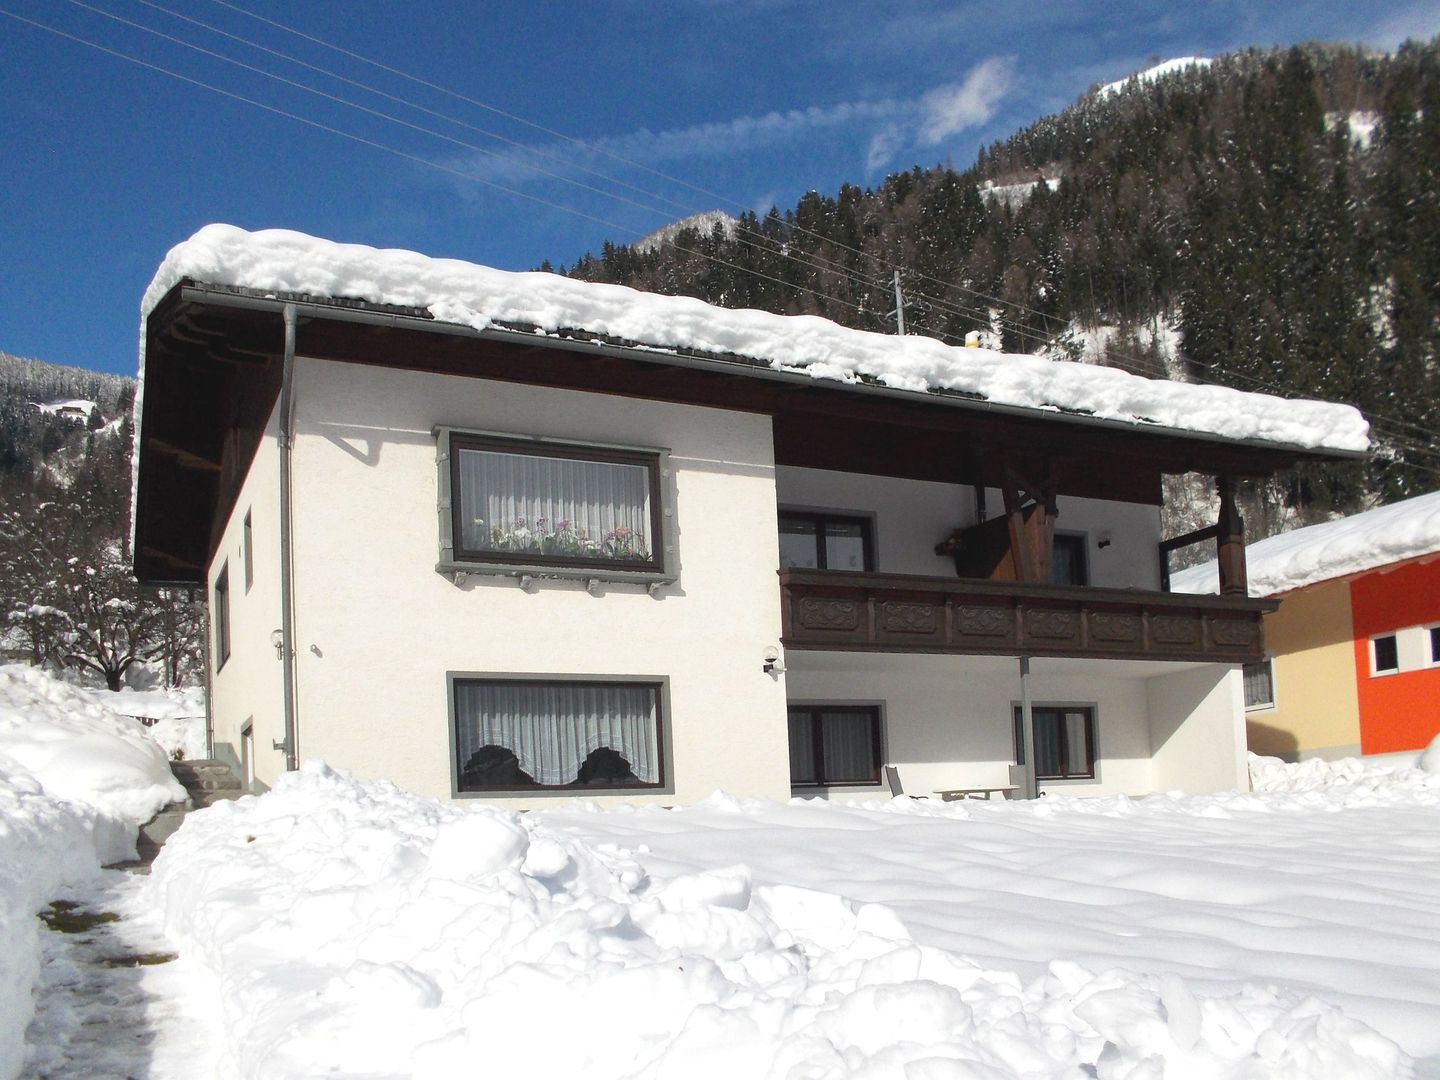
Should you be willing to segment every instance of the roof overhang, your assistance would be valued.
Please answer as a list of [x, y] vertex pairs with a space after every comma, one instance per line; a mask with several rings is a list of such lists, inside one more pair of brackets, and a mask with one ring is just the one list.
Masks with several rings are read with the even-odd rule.
[[521, 327], [475, 328], [438, 321], [421, 309], [181, 281], [157, 304], [146, 321], [142, 404], [137, 430], [135, 568], [145, 582], [199, 583], [278, 395], [284, 336], [282, 314], [288, 304], [297, 309], [297, 356], [542, 385], [768, 414], [774, 418], [776, 463], [926, 480], [997, 485], [999, 471], [1006, 462], [1034, 475], [1048, 469], [1062, 494], [1158, 504], [1161, 475], [1191, 471], [1241, 477], [1265, 477], [1303, 460], [1340, 460], [1364, 455], [1218, 436], [1057, 410], [1017, 407], [959, 393], [906, 391], [874, 383], [821, 379], [739, 357], [664, 350], [573, 333], [551, 334]]

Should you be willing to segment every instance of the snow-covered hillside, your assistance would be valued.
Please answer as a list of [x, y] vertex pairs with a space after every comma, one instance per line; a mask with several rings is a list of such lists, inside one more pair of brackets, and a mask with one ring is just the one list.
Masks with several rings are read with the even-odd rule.
[[631, 245], [638, 252], [650, 252], [675, 239], [682, 230], [693, 229], [707, 237], [718, 224], [727, 238], [734, 237], [738, 221], [732, 216], [718, 209], [692, 215], [665, 226], [645, 236]]
[[1209, 66], [1213, 61], [1209, 58], [1192, 56], [1175, 58], [1158, 63], [1124, 78], [1101, 86], [1095, 92], [1096, 96], [1102, 98], [1116, 93], [1130, 86], [1138, 86], [1153, 82], [1165, 76], [1192, 68]]

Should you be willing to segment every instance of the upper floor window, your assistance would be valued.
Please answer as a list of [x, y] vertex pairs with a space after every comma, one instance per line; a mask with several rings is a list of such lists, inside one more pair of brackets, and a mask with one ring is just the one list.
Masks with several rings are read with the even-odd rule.
[[1396, 634], [1389, 634], [1370, 638], [1371, 648], [1372, 671], [1374, 675], [1393, 673], [1399, 670], [1398, 640]]
[[214, 622], [215, 644], [215, 663], [217, 673], [230, 655], [231, 647], [228, 560], [222, 568], [214, 583], [213, 592], [212, 617]]
[[1273, 662], [1269, 657], [1259, 662], [1243, 666], [1244, 705], [1247, 710], [1272, 709], [1275, 704]]
[[1050, 584], [1067, 585], [1088, 585], [1088, 568], [1086, 556], [1086, 537], [1080, 534], [1056, 534], [1053, 539], [1050, 579]]
[[449, 541], [456, 564], [488, 564], [544, 571], [548, 568], [658, 574], [665, 572], [661, 471], [662, 452], [607, 448], [446, 432], [449, 455]]
[[858, 571], [871, 571], [875, 570], [871, 518], [817, 512], [781, 510], [779, 514], [780, 562], [782, 567]]
[[1440, 625], [1428, 628], [1429, 660], [1430, 664], [1440, 665]]

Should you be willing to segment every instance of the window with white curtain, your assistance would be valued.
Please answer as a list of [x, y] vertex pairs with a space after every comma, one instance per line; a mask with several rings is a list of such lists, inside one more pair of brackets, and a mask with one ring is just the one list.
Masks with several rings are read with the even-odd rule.
[[458, 678], [452, 681], [457, 784], [459, 792], [579, 787], [586, 789], [659, 787], [665, 784], [661, 716], [661, 688], [659, 683]]
[[456, 563], [493, 563], [532, 567], [587, 568], [660, 573], [664, 567], [659, 452], [631, 451], [453, 433], [449, 434], [451, 543]]
[[821, 705], [791, 705], [788, 710], [792, 786], [860, 785], [880, 783], [881, 739], [879, 709], [873, 706]]
[[[1037, 780], [1089, 779], [1095, 776], [1094, 733], [1094, 708], [1087, 706], [1033, 705], [1032, 710], [1036, 761], [1035, 770]], [[1017, 706], [1014, 710], [1014, 738], [1016, 764], [1025, 764], [1022, 710]]]

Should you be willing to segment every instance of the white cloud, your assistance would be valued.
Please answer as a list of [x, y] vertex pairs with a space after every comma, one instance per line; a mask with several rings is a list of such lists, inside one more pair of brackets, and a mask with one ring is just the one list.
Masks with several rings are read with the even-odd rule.
[[920, 102], [922, 110], [918, 133], [919, 142], [925, 146], [934, 146], [963, 131], [987, 122], [994, 114], [996, 105], [1013, 85], [1015, 57], [993, 57], [984, 61], [972, 70], [963, 82], [934, 88], [923, 95]]
[[864, 140], [867, 171], [873, 173], [888, 165], [907, 149], [931, 148], [964, 131], [986, 123], [1014, 82], [1015, 57], [1003, 56], [984, 59], [959, 82], [937, 86], [913, 98], [882, 98], [774, 111], [660, 131], [643, 129], [612, 137], [586, 140], [583, 144], [561, 142], [514, 151], [466, 154], [458, 166], [477, 180], [510, 185], [546, 177], [588, 183], [587, 170], [610, 175], [623, 168], [622, 160], [657, 169], [678, 161], [734, 158], [769, 147], [798, 145], [801, 141], [844, 131], [845, 137]]

